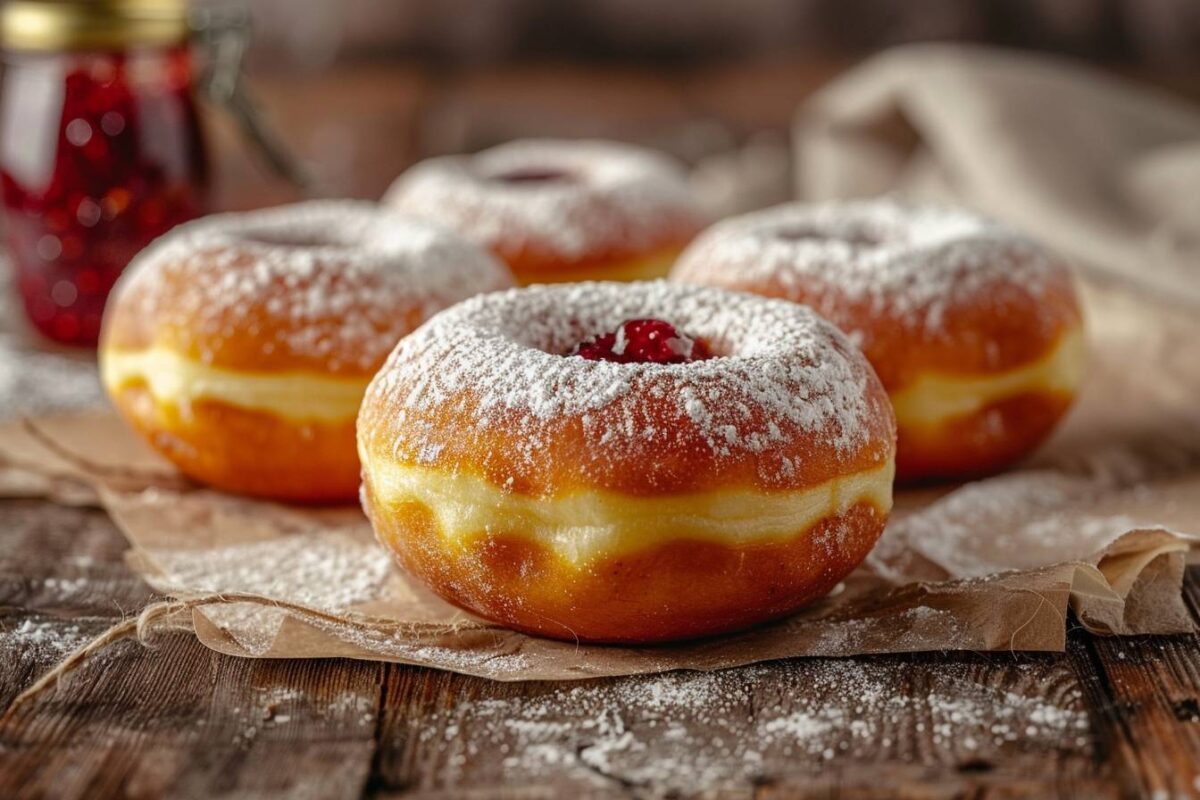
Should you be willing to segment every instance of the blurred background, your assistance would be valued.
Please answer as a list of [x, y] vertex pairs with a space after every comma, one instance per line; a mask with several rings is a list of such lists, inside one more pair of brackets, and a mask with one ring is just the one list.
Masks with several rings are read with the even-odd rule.
[[[933, 41], [972, 42], [1070, 56], [1192, 98], [1200, 98], [1200, 1], [1183, 0], [692, 0], [307, 0], [249, 0], [255, 30], [247, 70], [265, 112], [330, 192], [377, 197], [396, 173], [413, 160], [432, 154], [473, 150], [511, 138], [530, 135], [599, 136], [626, 139], [664, 148], [692, 163], [737, 144], [782, 142], [797, 106], [821, 85], [871, 54], [901, 43]], [[227, 126], [219, 125], [218, 204], [240, 208], [289, 198], [286, 187], [267, 187], [256, 181]]]
[[[136, 250], [178, 221], [209, 211], [248, 209], [316, 196], [378, 197], [402, 170], [426, 156], [475, 150], [527, 135], [622, 139], [668, 151], [689, 166], [697, 191], [718, 215], [778, 202], [792, 196], [794, 181], [790, 129], [799, 107], [813, 94], [876, 53], [914, 42], [970, 43], [1071, 59], [1193, 108], [1200, 103], [1200, 1], [1190, 0], [519, 0], [198, 0], [179, 13], [185, 0], [10, 0], [5, 4], [0, 136], [8, 261], [17, 269], [0, 268], [0, 416], [18, 411], [34, 397], [57, 407], [92, 402], [96, 394], [90, 354], [55, 349], [48, 339], [85, 344], [94, 337], [107, 288]], [[1191, 129], [1168, 112], [1167, 133], [1151, 132], [1147, 141], [1173, 143]], [[181, 30], [162, 11], [187, 23]]]

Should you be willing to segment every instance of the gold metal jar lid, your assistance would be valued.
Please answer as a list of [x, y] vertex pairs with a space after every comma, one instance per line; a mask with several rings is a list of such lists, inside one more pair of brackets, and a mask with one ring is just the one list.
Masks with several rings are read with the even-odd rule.
[[8, 50], [45, 51], [124, 49], [131, 46], [173, 44], [185, 40], [189, 34], [186, 0], [9, 0], [0, 11], [0, 46]]

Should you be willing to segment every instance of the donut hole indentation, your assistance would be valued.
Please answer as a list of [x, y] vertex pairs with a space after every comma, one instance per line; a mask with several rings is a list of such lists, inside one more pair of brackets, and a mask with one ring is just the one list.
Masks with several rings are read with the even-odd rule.
[[524, 167], [507, 170], [488, 176], [488, 180], [499, 183], [515, 186], [528, 186], [532, 187], [549, 184], [566, 184], [578, 182], [578, 176], [566, 170], [549, 167]]
[[335, 236], [317, 231], [257, 231], [243, 235], [243, 240], [251, 244], [292, 249], [348, 249], [347, 243]]
[[580, 341], [565, 355], [581, 357], [585, 360], [630, 363], [678, 364], [706, 360], [714, 356], [704, 339], [691, 335], [681, 327], [658, 317], [626, 319], [613, 329]]
[[865, 230], [857, 229], [836, 232], [809, 225], [791, 225], [777, 229], [772, 232], [774, 238], [786, 242], [841, 242], [856, 248], [868, 248], [877, 247], [885, 243], [881, 237]]

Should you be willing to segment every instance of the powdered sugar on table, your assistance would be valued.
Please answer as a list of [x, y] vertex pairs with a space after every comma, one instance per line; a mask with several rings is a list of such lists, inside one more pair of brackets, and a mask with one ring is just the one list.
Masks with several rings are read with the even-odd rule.
[[552, 688], [529, 697], [466, 699], [428, 719], [420, 734], [423, 740], [444, 739], [450, 770], [487, 747], [505, 754], [503, 764], [508, 780], [535, 784], [549, 776], [568, 775], [603, 788], [615, 781], [636, 793], [657, 796], [728, 790], [753, 784], [765, 776], [766, 764], [788, 763], [795, 770], [816, 772], [890, 752], [903, 753], [906, 760], [931, 766], [988, 757], [1016, 742], [1033, 751], [1089, 748], [1089, 721], [1079, 692], [1041, 684], [1050, 674], [1036, 662], [1017, 667], [1025, 684], [1036, 685], [1046, 694], [1032, 697], [1018, 689], [990, 685], [968, 666], [949, 664], [932, 675], [923, 693], [901, 688], [912, 673], [903, 663], [816, 660], [711, 673], [680, 672], [587, 685]]

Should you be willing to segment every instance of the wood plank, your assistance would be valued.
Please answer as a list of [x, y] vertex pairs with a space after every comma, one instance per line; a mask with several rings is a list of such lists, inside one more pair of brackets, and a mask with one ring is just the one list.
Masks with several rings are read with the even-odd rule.
[[[709, 790], [748, 796], [1063, 796], [1187, 790], [1187, 763], [1195, 764], [1200, 641], [1193, 637], [1098, 640], [1076, 631], [1068, 657], [940, 654], [847, 660], [797, 660], [711, 674], [688, 673], [572, 684], [502, 684], [394, 665], [313, 661], [243, 661], [212, 654], [187, 636], [169, 636], [155, 652], [131, 643], [119, 646], [74, 676], [59, 693], [0, 724], [0, 796], [53, 789], [56, 795], [244, 792], [268, 797], [307, 787], [328, 796], [355, 796], [365, 787], [373, 794], [490, 796], [501, 786], [512, 797], [558, 796], [567, 791], [615, 797], [661, 790]], [[118, 562], [121, 539], [99, 512], [18, 501], [0, 504], [0, 538], [14, 544], [0, 568], [0, 690], [4, 702], [66, 650], [118, 618], [101, 596], [123, 592], [134, 606], [145, 600], [144, 587]], [[1200, 604], [1200, 583], [1194, 570], [1186, 587], [1194, 611]], [[72, 545], [96, 557], [72, 561]]]
[[[114, 623], [116, 617], [98, 616], [57, 616], [15, 609], [0, 609], [0, 710], [6, 709], [18, 693], [59, 662], [72, 651], [100, 634]], [[111, 656], [117, 651], [111, 651], [107, 656]]]
[[152, 597], [151, 589], [123, 564], [122, 555], [127, 546], [106, 515], [97, 509], [66, 508], [32, 501], [0, 501], [0, 608], [18, 608], [66, 617], [78, 615], [118, 618], [139, 611]]
[[368, 779], [375, 749], [376, 717], [379, 705], [381, 664], [340, 660], [245, 660], [220, 656], [215, 658], [214, 682], [205, 707], [194, 712], [204, 721], [203, 733], [188, 743], [185, 768], [178, 770], [170, 784], [171, 794], [191, 797], [231, 794], [243, 796], [288, 797], [298, 794], [322, 798], [359, 798]]
[[[282, 797], [303, 789], [318, 797], [359, 797], [373, 761], [381, 665], [346, 661], [253, 661], [215, 655], [189, 635], [166, 635], [150, 650], [134, 642], [118, 643], [90, 661], [50, 695], [17, 709], [0, 723], [0, 796], [96, 797], [116, 794], [206, 796], [221, 793]], [[102, 512], [92, 509], [67, 509], [33, 501], [0, 501], [0, 617], [0, 708], [6, 708], [15, 695], [72, 649], [103, 631], [127, 613], [137, 613], [151, 593], [120, 561], [125, 542]]]
[[53, 695], [17, 709], [0, 724], [0, 796], [96, 797], [117, 794], [199, 796], [231, 794], [243, 796], [288, 796], [301, 790], [320, 798], [359, 797], [367, 780], [375, 747], [375, 714], [379, 693], [379, 665], [344, 661], [293, 661], [236, 659], [211, 652], [188, 634], [163, 636], [152, 651], [133, 643], [119, 645], [85, 667]]
[[572, 684], [502, 684], [393, 666], [387, 672], [375, 791], [381, 795], [486, 795], [490, 787], [511, 786], [520, 798], [596, 792], [601, 796], [672, 792], [687, 796], [709, 792], [741, 796], [826, 796], [834, 790], [861, 797], [895, 794], [901, 779], [914, 796], [956, 796], [968, 791], [1015, 793], [1029, 796], [1114, 795], [1105, 765], [1098, 763], [1083, 693], [1066, 657], [946, 655], [794, 660], [714, 673], [683, 673]]
[[[953, 794], [967, 787], [1032, 791], [1057, 782], [1063, 789], [1102, 788], [1071, 748], [1091, 749], [1090, 738], [1066, 739], [1076, 698], [1056, 659], [918, 656], [852, 661], [799, 661], [720, 673], [606, 681], [567, 686], [495, 684], [421, 670], [354, 664], [351, 670], [385, 671], [388, 700], [374, 789], [384, 793], [405, 785], [420, 792], [488, 791], [516, 769], [518, 792], [526, 796], [560, 791], [566, 786], [618, 795], [663, 781], [684, 788], [691, 780], [762, 793], [797, 790], [814, 797], [833, 790], [871, 797], [880, 785], [894, 788], [900, 776], [913, 791]], [[40, 710], [24, 735], [2, 739], [16, 750], [32, 741], [36, 752], [67, 760], [55, 790], [89, 792], [112, 787], [185, 785], [197, 789], [248, 782], [236, 770], [247, 749], [257, 749], [273, 762], [281, 759], [269, 734], [260, 739], [253, 720], [278, 714], [275, 701], [300, 702], [317, 724], [299, 729], [300, 739], [326, 743], [329, 714], [369, 708], [373, 701], [369, 690], [350, 701], [285, 680], [265, 680], [266, 699], [247, 693], [244, 670], [274, 663], [285, 672], [298, 669], [319, 686], [327, 680], [325, 662], [242, 662], [215, 656], [184, 637], [184, 652], [168, 651], [157, 672], [127, 661], [150, 657], [137, 647], [116, 657], [100, 679], [83, 670], [53, 705]], [[231, 687], [209, 695], [209, 704], [170, 702], [144, 717], [155, 737], [127, 742], [127, 729], [108, 746], [80, 748], [77, 742], [113, 740], [113, 729], [97, 720], [88, 724], [90, 704], [110, 709], [126, 680], [144, 693], [173, 680], [185, 685]], [[999, 729], [980, 713], [983, 701], [1022, 686], [1014, 697], [1044, 699], [1005, 710]], [[98, 632], [110, 619], [76, 620], [29, 614], [19, 619], [27, 634], [44, 626], [89, 624]], [[186, 669], [189, 651], [195, 659], [228, 662], [233, 678], [224, 683]], [[164, 738], [163, 720], [188, 719], [216, 734]], [[1052, 770], [1040, 761], [1039, 724], [1061, 735]], [[260, 788], [284, 790], [300, 769], [255, 774]], [[838, 703], [865, 690], [870, 714], [852, 719]], [[360, 765], [369, 761], [372, 737], [362, 733], [348, 749]], [[878, 714], [881, 699], [900, 704], [891, 716]], [[87, 512], [65, 516], [89, 527]], [[370, 711], [362, 711], [357, 727], [370, 727]], [[32, 658], [27, 673], [50, 665]], [[339, 786], [360, 776], [337, 773]], [[1020, 732], [1018, 722], [1027, 718], [1037, 723]], [[994, 737], [981, 748], [976, 734]], [[191, 750], [200, 756], [177, 765]], [[862, 734], [885, 732], [876, 742]], [[724, 733], [720, 745], [705, 738]], [[629, 722], [620, 712], [633, 707]], [[375, 687], [377, 676], [359, 688]]]
[[[109, 790], [198, 794], [237, 790], [272, 796], [305, 785], [339, 796], [355, 795], [365, 783], [373, 794], [489, 794], [502, 785], [514, 796], [557, 796], [566, 790], [611, 797], [664, 789], [729, 791], [739, 794], [823, 796], [835, 791], [864, 798], [903, 787], [919, 796], [950, 796], [967, 790], [1010, 794], [1101, 793], [1104, 783], [1075, 676], [1066, 658], [953, 655], [783, 662], [712, 674], [689, 673], [573, 684], [500, 684], [421, 669], [357, 663], [240, 661], [212, 654], [187, 637], [169, 637], [157, 652], [126, 644], [78, 673], [60, 693], [0, 726], [3, 755], [0, 793], [29, 781], [72, 797]], [[69, 571], [69, 542], [82, 542], [109, 562], [100, 565], [119, 579], [120, 536], [95, 512], [22, 510], [56, 515], [53, 524], [26, 522], [8, 527], [15, 540], [10, 573], [28, 575], [31, 563], [51, 577], [57, 565]], [[69, 615], [97, 609], [70, 581], [34, 582], [12, 598], [42, 610], [8, 613], [25, 633], [84, 626]], [[7, 685], [22, 685], [54, 660], [30, 655]], [[95, 633], [116, 617], [86, 619]], [[377, 752], [374, 714], [382, 701]]]
[[120, 564], [127, 545], [104, 511], [94, 508], [61, 506], [35, 499], [24, 500], [0, 500], [0, 532], [4, 545], [1, 557], [5, 563], [71, 565]]
[[125, 567], [120, 557], [127, 545], [106, 515], [98, 509], [63, 507], [35, 500], [0, 500], [0, 619], [0, 708], [5, 708], [15, 695], [73, 650], [93, 638], [125, 615], [138, 612], [152, 595], [147, 585]]
[[[1124, 791], [1130, 795], [1174, 798], [1200, 796], [1200, 636], [1192, 635], [1168, 637], [1085, 637], [1081, 648], [1072, 651], [1092, 704], [1097, 713], [1102, 746], [1112, 754]], [[1200, 569], [1191, 568], [1184, 587], [1194, 619], [1200, 622]]]

